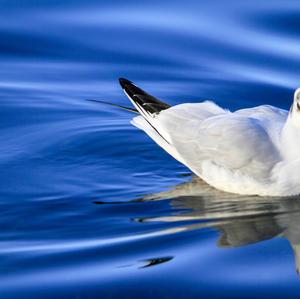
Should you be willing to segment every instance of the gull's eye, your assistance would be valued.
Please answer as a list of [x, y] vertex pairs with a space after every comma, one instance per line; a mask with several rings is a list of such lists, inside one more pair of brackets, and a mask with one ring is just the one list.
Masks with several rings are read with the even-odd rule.
[[296, 105], [297, 105], [297, 110], [300, 111], [300, 105], [298, 101]]

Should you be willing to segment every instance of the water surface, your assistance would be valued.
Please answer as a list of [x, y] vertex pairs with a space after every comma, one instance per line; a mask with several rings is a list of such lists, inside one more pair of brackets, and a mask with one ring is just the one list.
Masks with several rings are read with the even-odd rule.
[[192, 176], [188, 170], [170, 157], [143, 133], [130, 125], [131, 114], [111, 107], [88, 102], [87, 98], [101, 99], [124, 105], [129, 105], [117, 82], [117, 77], [126, 77], [172, 105], [211, 99], [232, 110], [264, 104], [270, 104], [289, 110], [294, 89], [300, 86], [300, 3], [296, 1], [184, 1], [78, 1], [0, 0], [0, 117], [1, 121], [0, 158], [0, 260], [0, 298], [154, 298], [238, 298], [269, 297], [298, 298], [300, 283], [297, 273], [300, 265], [300, 202], [297, 198], [271, 198], [243, 197], [216, 191]]

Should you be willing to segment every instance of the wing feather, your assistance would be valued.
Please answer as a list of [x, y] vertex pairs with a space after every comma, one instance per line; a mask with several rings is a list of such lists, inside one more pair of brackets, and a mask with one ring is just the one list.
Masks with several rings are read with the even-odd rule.
[[177, 151], [181, 158], [190, 168], [201, 174], [203, 170], [203, 166], [206, 162], [210, 162], [222, 168], [248, 176], [259, 176], [263, 179], [269, 175], [270, 169], [274, 166], [274, 162], [279, 160], [280, 154], [271, 139], [263, 123], [260, 119], [250, 117], [218, 109], [211, 104], [206, 104], [206, 106], [196, 103], [192, 110], [191, 104], [187, 107], [174, 107], [162, 112], [157, 119], [156, 127], [166, 132], [170, 138], [170, 142]]

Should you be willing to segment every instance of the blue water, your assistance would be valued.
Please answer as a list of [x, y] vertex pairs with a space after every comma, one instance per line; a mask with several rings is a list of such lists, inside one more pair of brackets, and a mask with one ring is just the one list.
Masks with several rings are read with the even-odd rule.
[[153, 1], [0, 0], [0, 191], [0, 298], [282, 298], [300, 298], [300, 281], [296, 271], [300, 264], [300, 201], [296, 199], [244, 197], [217, 192], [192, 176], [191, 172], [169, 156], [143, 133], [130, 125], [131, 114], [113, 107], [87, 102], [87, 98], [100, 99], [124, 105], [129, 105], [117, 82], [118, 77], [128, 78], [154, 95], [172, 104], [213, 99], [219, 104], [232, 110], [266, 103], [288, 109], [292, 100], [293, 90], [300, 85], [300, 1], [205, 1], [191, 0]]

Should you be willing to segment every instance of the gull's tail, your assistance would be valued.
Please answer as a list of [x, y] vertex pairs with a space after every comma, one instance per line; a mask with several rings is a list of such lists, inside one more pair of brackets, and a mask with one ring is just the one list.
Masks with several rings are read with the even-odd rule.
[[119, 81], [125, 93], [133, 104], [137, 109], [140, 113], [143, 116], [147, 119], [153, 115], [154, 114], [158, 113], [163, 110], [165, 110], [171, 107], [170, 105], [165, 103], [150, 95], [138, 87], [128, 80], [120, 77]]
[[159, 120], [159, 117], [155, 117], [162, 111], [170, 108], [170, 105], [161, 101], [154, 97], [148, 94], [128, 80], [126, 79], [120, 78], [119, 81], [125, 93], [141, 115], [134, 118], [131, 123], [137, 127], [142, 130], [160, 146], [177, 160], [184, 164], [184, 162], [179, 154], [175, 148], [173, 147], [171, 139], [167, 131], [165, 131]]

